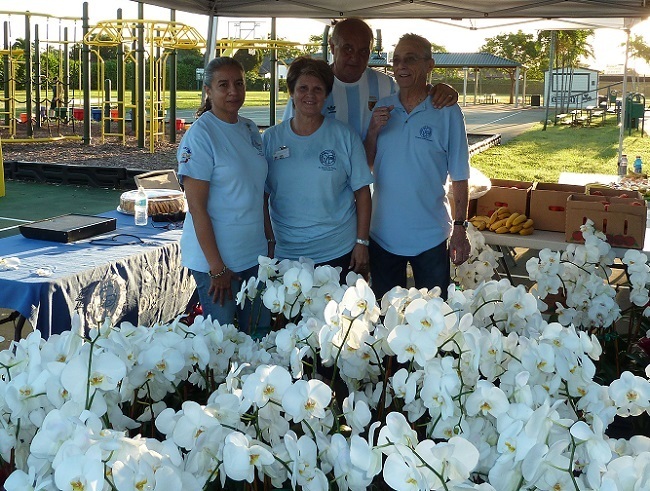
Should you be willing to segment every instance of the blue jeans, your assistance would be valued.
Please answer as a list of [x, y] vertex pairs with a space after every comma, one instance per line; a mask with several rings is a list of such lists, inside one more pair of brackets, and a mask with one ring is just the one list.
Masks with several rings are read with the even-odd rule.
[[236, 318], [239, 330], [248, 334], [255, 338], [260, 338], [269, 332], [271, 319], [270, 312], [263, 304], [260, 293], [252, 303], [248, 298], [243, 306], [237, 306], [235, 297], [241, 288], [242, 284], [252, 277], [257, 275], [258, 265], [241, 272], [234, 273], [241, 279], [233, 279], [231, 283], [233, 298], [225, 301], [223, 305], [214, 301], [212, 295], [207, 294], [211, 284], [211, 279], [207, 273], [190, 270], [195, 280], [204, 317], [210, 316], [221, 324], [232, 324]]
[[415, 256], [403, 256], [390, 253], [384, 249], [371, 239], [369, 248], [371, 279], [371, 287], [378, 301], [380, 301], [384, 294], [394, 287], [399, 286], [406, 288], [407, 284], [406, 267], [410, 261], [416, 289], [425, 288], [429, 289], [439, 286], [442, 290], [442, 298], [447, 299], [447, 289], [450, 283], [450, 261], [447, 240], [440, 244]]

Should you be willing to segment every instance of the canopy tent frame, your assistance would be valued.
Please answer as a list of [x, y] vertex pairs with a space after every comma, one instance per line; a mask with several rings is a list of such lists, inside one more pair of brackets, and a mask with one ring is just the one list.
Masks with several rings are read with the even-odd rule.
[[[528, 28], [544, 30], [588, 29], [605, 27], [625, 30], [627, 34], [624, 81], [627, 81], [627, 65], [630, 29], [634, 24], [650, 17], [650, 0], [499, 0], [466, 0], [462, 3], [440, 0], [356, 0], [352, 3], [348, 0], [276, 0], [272, 2], [261, 0], [132, 0], [157, 6], [210, 16], [211, 21], [218, 16], [225, 17], [271, 17], [329, 19], [355, 16], [369, 19], [427, 19], [450, 26], [461, 27], [471, 30], [527, 24]], [[624, 124], [621, 124], [619, 136], [619, 161], [623, 150]], [[627, 84], [623, 85], [622, 122], [625, 115], [625, 99], [627, 95]], [[206, 54], [215, 52], [210, 43]], [[547, 113], [549, 101], [547, 96], [545, 103]], [[272, 79], [277, 77], [272, 72]]]

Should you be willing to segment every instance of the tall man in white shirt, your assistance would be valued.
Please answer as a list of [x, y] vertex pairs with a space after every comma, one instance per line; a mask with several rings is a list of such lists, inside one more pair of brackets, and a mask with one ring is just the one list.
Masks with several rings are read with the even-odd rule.
[[[327, 117], [333, 117], [352, 126], [363, 139], [366, 134], [374, 106], [378, 100], [393, 94], [399, 89], [390, 76], [367, 67], [372, 50], [374, 38], [372, 30], [362, 19], [353, 17], [342, 20], [335, 25], [329, 43], [333, 58], [332, 69], [335, 76], [333, 89], [326, 100], [322, 113]], [[448, 85], [439, 83], [429, 89], [433, 106], [437, 108], [454, 105], [458, 100], [458, 93]], [[293, 116], [293, 102], [290, 100], [285, 111], [283, 121]]]

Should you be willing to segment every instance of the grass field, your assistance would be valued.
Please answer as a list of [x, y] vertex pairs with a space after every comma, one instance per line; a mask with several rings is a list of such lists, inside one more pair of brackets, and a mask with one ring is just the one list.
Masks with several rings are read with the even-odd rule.
[[[561, 172], [615, 174], [617, 169], [619, 130], [615, 117], [609, 117], [604, 125], [587, 127], [559, 125], [548, 125], [545, 132], [542, 124], [537, 125], [531, 130], [517, 137], [504, 145], [493, 147], [472, 157], [472, 165], [491, 178], [503, 178], [530, 181], [557, 182]], [[631, 163], [636, 155], [640, 155], [646, 164], [646, 172], [650, 167], [650, 136], [641, 137], [641, 132], [633, 130], [631, 136], [625, 131], [624, 148]]]
[[[177, 91], [177, 108], [185, 110], [194, 110], [198, 109], [201, 103], [201, 91]], [[246, 97], [245, 106], [268, 106], [270, 102], [270, 92], [266, 91], [248, 91]], [[25, 113], [25, 99], [26, 101], [25, 91], [16, 91], [16, 97], [17, 101], [23, 101], [16, 103], [16, 118], [21, 113]], [[81, 91], [74, 94], [74, 107], [79, 107], [83, 104]], [[281, 91], [278, 95], [278, 104], [285, 104], [288, 99], [288, 94]], [[99, 104], [101, 100], [97, 93], [93, 92], [91, 99], [91, 105]], [[117, 91], [113, 91], [110, 99], [117, 102]], [[131, 102], [131, 94], [128, 90], [125, 95], [125, 100]], [[169, 108], [169, 100], [167, 96], [165, 104]], [[73, 95], [71, 92], [68, 96], [72, 99]], [[47, 106], [44, 102], [42, 105]]]

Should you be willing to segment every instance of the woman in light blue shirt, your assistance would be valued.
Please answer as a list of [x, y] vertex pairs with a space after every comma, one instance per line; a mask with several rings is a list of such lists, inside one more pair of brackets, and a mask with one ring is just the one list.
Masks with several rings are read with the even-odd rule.
[[212, 60], [205, 69], [204, 80], [206, 99], [204, 106], [198, 111], [199, 117], [182, 139], [178, 151], [179, 172], [185, 189], [189, 210], [185, 220], [181, 241], [182, 263], [189, 268], [196, 282], [203, 313], [222, 323], [231, 323], [237, 318], [239, 328], [244, 331], [256, 326], [267, 329], [270, 319], [268, 311], [257, 301], [252, 308], [249, 301], [243, 310], [235, 305], [234, 297], [242, 283], [258, 273], [258, 256], [271, 255], [272, 230], [264, 209], [264, 185], [267, 174], [267, 165], [263, 154], [260, 133], [254, 122], [239, 116], [238, 112], [244, 102], [246, 89], [244, 70], [240, 63], [229, 57], [220, 57]]
[[311, 258], [317, 264], [326, 264], [342, 268], [344, 277], [348, 269], [366, 275], [368, 270], [368, 245], [371, 204], [369, 185], [372, 181], [361, 139], [350, 126], [331, 118], [325, 118], [322, 113], [323, 105], [332, 88], [334, 76], [327, 62], [300, 56], [291, 64], [287, 77], [287, 84], [296, 110], [293, 117], [265, 131], [263, 136], [264, 150], [269, 167], [266, 188], [270, 216], [276, 241], [275, 256], [281, 259]]

